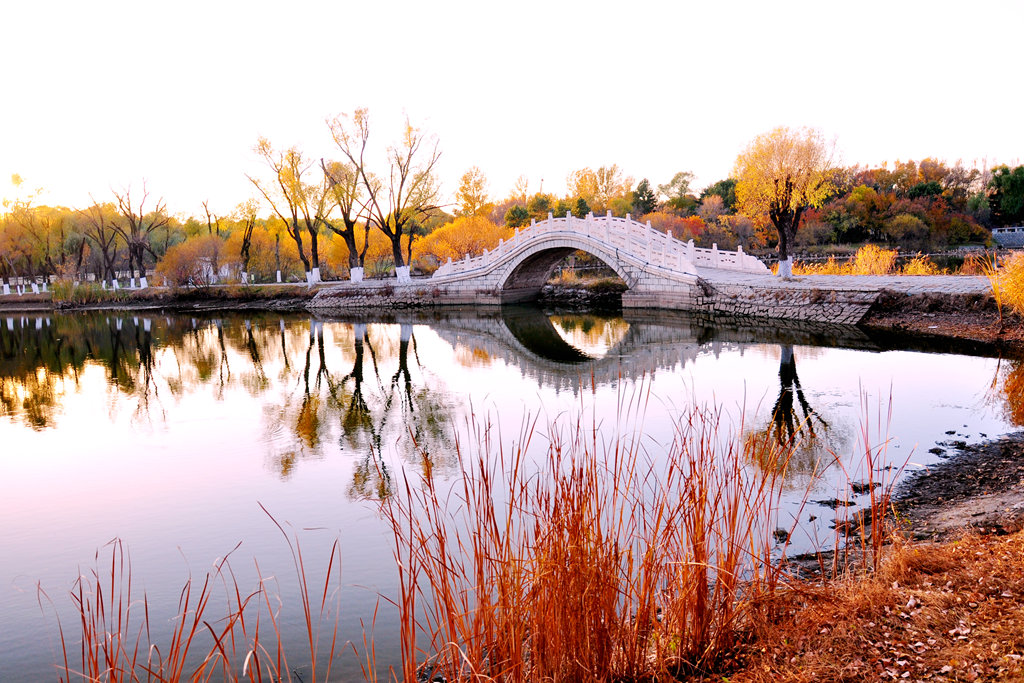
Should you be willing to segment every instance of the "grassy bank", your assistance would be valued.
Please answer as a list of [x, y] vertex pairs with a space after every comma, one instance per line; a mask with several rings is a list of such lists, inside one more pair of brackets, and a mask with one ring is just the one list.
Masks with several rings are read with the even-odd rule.
[[130, 308], [161, 308], [191, 310], [197, 308], [291, 308], [301, 311], [305, 302], [314, 297], [319, 288], [298, 284], [278, 284], [253, 286], [225, 285], [195, 288], [173, 288], [151, 287], [144, 289], [107, 289], [91, 284], [56, 283], [48, 293], [0, 296], [0, 310], [80, 310]]

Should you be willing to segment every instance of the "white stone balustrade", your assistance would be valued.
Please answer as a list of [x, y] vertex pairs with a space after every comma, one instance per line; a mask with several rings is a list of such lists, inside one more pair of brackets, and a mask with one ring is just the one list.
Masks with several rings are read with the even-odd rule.
[[605, 216], [590, 215], [581, 219], [570, 215], [556, 219], [549, 212], [548, 219], [540, 222], [532, 221], [528, 228], [515, 230], [511, 239], [500, 241], [494, 250], [453, 262], [451, 258], [434, 272], [435, 278], [464, 274], [486, 268], [507, 258], [536, 239], [549, 237], [554, 233], [565, 232], [595, 240], [614, 253], [620, 252], [658, 268], [692, 274], [694, 266], [763, 274], [769, 273], [768, 268], [756, 258], [743, 252], [741, 247], [736, 251], [720, 251], [716, 245], [709, 249], [695, 247], [692, 240], [684, 242], [652, 228], [649, 222], [644, 224], [634, 220], [628, 215], [624, 218], [614, 217], [609, 213]]

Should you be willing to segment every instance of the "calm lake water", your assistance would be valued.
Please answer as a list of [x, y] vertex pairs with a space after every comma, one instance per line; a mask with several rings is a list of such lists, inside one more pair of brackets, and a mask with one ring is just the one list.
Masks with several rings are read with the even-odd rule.
[[[693, 405], [719, 405], [736, 429], [756, 431], [795, 429], [808, 413], [817, 438], [800, 450], [786, 486], [788, 498], [781, 513], [819, 518], [801, 524], [793, 542], [797, 550], [832, 537], [829, 508], [798, 505], [809, 486], [812, 500], [851, 496], [848, 482], [862, 479], [862, 425], [868, 424], [873, 444], [882, 447], [882, 465], [922, 467], [941, 456], [930, 451], [938, 442], [992, 438], [1015, 428], [1003, 386], [1017, 362], [903, 346], [850, 329], [729, 325], [666, 312], [616, 315], [548, 315], [531, 307], [489, 312], [455, 312], [331, 318], [276, 314], [179, 316], [145, 312], [0, 317], [0, 682], [53, 680], [58, 645], [55, 609], [75, 633], [68, 594], [78, 576], [110, 556], [107, 543], [118, 538], [130, 554], [135, 594], [145, 592], [155, 630], [168, 626], [187, 576], [200, 578], [228, 552], [239, 585], [273, 576], [285, 607], [284, 634], [302, 640], [291, 555], [279, 529], [260, 506], [299, 535], [307, 567], [322, 576], [331, 543], [338, 538], [342, 552], [341, 639], [360, 643], [379, 598], [397, 596], [392, 537], [374, 502], [422, 467], [414, 443], [427, 452], [436, 474], [448, 479], [457, 471], [456, 436], [485, 423], [509, 442], [536, 418], [534, 442], [542, 450], [545, 437], [578, 419], [614, 426], [622, 405], [645, 406], [638, 426], [651, 453], [672, 441], [674, 419]], [[382, 603], [376, 622], [377, 658], [384, 665], [398, 662], [395, 611]], [[345, 652], [336, 668], [339, 680], [359, 676], [354, 654]], [[813, 463], [828, 449], [839, 458], [812, 479]], [[53, 600], [41, 607], [37, 586]]]

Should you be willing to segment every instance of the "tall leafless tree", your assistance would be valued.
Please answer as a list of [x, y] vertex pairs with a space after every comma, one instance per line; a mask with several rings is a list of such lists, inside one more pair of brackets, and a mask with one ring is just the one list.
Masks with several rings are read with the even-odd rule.
[[147, 211], [146, 204], [149, 199], [149, 194], [144, 181], [140, 195], [133, 196], [130, 186], [121, 191], [113, 191], [120, 217], [113, 227], [118, 232], [124, 241], [127, 249], [129, 274], [132, 278], [137, 271], [141, 287], [147, 286], [145, 257], [148, 252], [155, 260], [156, 256], [151, 244], [151, 235], [157, 230], [167, 226], [170, 217], [165, 213], [165, 205], [162, 199], [156, 200], [153, 208]]
[[418, 221], [438, 209], [439, 190], [433, 173], [440, 157], [437, 139], [414, 127], [406, 118], [403, 135], [399, 143], [388, 148], [386, 156], [389, 168], [386, 183], [368, 169], [366, 157], [369, 134], [369, 117], [366, 109], [357, 109], [353, 114], [336, 117], [328, 122], [334, 141], [359, 174], [365, 191], [369, 221], [390, 239], [397, 277], [401, 280], [408, 280], [407, 260], [402, 251], [402, 238], [408, 236], [408, 254], [411, 255], [412, 231]]

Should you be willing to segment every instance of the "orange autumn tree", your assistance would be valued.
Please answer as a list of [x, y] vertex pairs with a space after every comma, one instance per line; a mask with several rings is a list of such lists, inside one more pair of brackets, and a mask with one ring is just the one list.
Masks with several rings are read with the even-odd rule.
[[512, 230], [504, 225], [499, 226], [484, 216], [463, 216], [435, 230], [415, 243], [413, 249], [414, 259], [420, 262], [421, 267], [443, 263], [450, 258], [454, 261], [468, 256], [481, 254], [485, 249], [493, 249], [501, 239], [509, 239], [512, 235]]
[[671, 232], [674, 238], [684, 241], [699, 238], [706, 228], [705, 222], [701, 217], [693, 216], [682, 217], [676, 214], [662, 211], [657, 211], [644, 215], [644, 220], [649, 221], [654, 229], [664, 233]]

